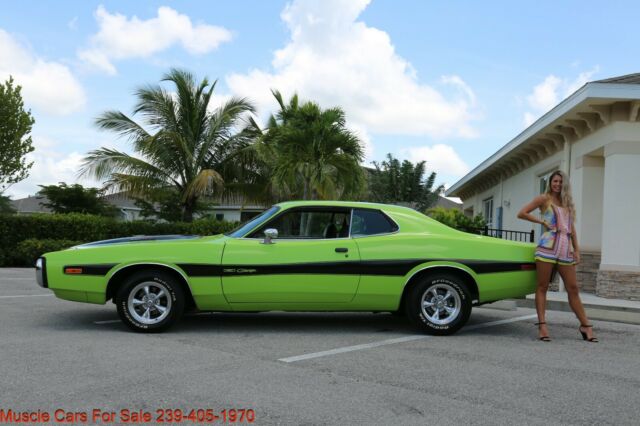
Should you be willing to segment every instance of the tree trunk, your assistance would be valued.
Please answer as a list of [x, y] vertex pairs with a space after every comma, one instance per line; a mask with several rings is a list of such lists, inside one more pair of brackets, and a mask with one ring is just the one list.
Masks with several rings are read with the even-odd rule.
[[196, 200], [187, 200], [183, 205], [184, 209], [183, 211], [182, 220], [189, 223], [193, 221], [193, 215], [196, 202]]

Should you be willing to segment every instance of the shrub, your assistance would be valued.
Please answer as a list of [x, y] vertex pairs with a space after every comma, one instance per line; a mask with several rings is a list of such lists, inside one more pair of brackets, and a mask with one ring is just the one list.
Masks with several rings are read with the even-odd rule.
[[37, 240], [58, 241], [63, 240], [81, 243], [114, 238], [138, 235], [186, 234], [211, 235], [227, 232], [235, 227], [237, 224], [213, 219], [202, 219], [189, 223], [180, 222], [170, 223], [154, 223], [146, 221], [121, 222], [111, 218], [73, 213], [75, 214], [40, 214], [27, 216], [9, 215], [0, 215], [0, 251], [4, 250], [4, 256], [0, 253], [0, 266], [25, 265], [25, 261], [32, 257], [25, 257], [26, 253], [17, 254], [17, 247], [23, 241], [33, 239]]
[[81, 243], [81, 242], [70, 240], [40, 239], [28, 239], [23, 241], [22, 241], [17, 245], [14, 256], [18, 263], [13, 266], [33, 266], [37, 258], [43, 254], [49, 252], [63, 250]]
[[441, 207], [436, 207], [426, 211], [426, 214], [432, 218], [450, 227], [464, 232], [477, 233], [480, 228], [483, 228], [487, 224], [481, 215], [477, 215], [473, 218], [466, 217], [463, 212], [457, 209], [448, 209]]

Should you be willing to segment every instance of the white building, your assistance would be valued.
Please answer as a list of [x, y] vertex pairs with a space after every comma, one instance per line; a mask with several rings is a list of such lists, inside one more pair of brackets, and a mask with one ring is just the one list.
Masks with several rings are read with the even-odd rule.
[[584, 262], [578, 267], [579, 279], [583, 291], [593, 292], [600, 296], [640, 300], [640, 73], [588, 83], [560, 103], [455, 184], [447, 192], [447, 196], [456, 196], [462, 199], [465, 213], [474, 214], [482, 213], [495, 228], [526, 231], [534, 230], [537, 239], [541, 227], [516, 218], [521, 207], [542, 191], [551, 172], [559, 168], [570, 176], [577, 213], [575, 226]]

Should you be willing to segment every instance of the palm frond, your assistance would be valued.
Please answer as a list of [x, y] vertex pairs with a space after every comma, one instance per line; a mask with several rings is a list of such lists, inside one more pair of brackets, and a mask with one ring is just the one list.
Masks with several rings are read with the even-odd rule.
[[91, 151], [84, 158], [80, 168], [79, 176], [90, 176], [100, 180], [110, 178], [111, 175], [119, 173], [135, 175], [151, 179], [161, 180], [173, 184], [177, 184], [173, 176], [163, 170], [144, 160], [113, 149], [103, 148]]
[[105, 181], [103, 189], [108, 192], [125, 191], [134, 197], [142, 197], [154, 190], [166, 188], [166, 182], [154, 178], [129, 174], [119, 173], [113, 173], [108, 180]]
[[117, 133], [119, 137], [124, 137], [134, 141], [149, 138], [150, 134], [140, 125], [124, 114], [119, 111], [107, 111], [96, 118], [95, 123], [100, 129], [111, 131]]
[[190, 182], [186, 189], [183, 199], [184, 200], [190, 197], [197, 197], [210, 191], [214, 188], [222, 188], [224, 184], [224, 181], [222, 177], [217, 171], [210, 169], [204, 169]]

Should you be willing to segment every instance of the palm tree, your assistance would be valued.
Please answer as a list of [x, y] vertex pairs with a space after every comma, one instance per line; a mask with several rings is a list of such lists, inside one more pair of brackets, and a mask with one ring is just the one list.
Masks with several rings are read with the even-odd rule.
[[216, 82], [210, 85], [206, 78], [197, 85], [193, 75], [186, 71], [173, 69], [161, 79], [175, 85], [175, 93], [171, 93], [158, 85], [142, 87], [136, 91], [137, 103], [132, 114], [142, 117], [138, 123], [120, 111], [106, 111], [96, 119], [96, 125], [101, 129], [111, 131], [127, 139], [132, 143], [136, 156], [105, 147], [90, 152], [85, 156], [80, 175], [90, 175], [100, 180], [106, 179], [105, 188], [111, 190], [123, 190], [143, 197], [156, 191], [175, 190], [180, 196], [184, 221], [191, 221], [199, 197], [224, 191], [225, 179], [233, 180], [233, 175], [244, 163], [236, 158], [251, 141], [253, 136], [246, 126], [240, 128], [244, 117], [255, 109], [245, 98], [231, 98], [215, 110], [209, 109]]
[[359, 164], [363, 160], [364, 154], [360, 141], [354, 134], [345, 128], [345, 114], [339, 107], [323, 110], [316, 103], [308, 102], [300, 105], [297, 94], [293, 96], [287, 105], [278, 91], [272, 91], [280, 107], [279, 111], [270, 117], [266, 130], [256, 148], [264, 162], [268, 165], [272, 173], [272, 185], [280, 197], [311, 199], [331, 199], [351, 197], [361, 194], [365, 181], [363, 172]]
[[421, 161], [415, 164], [407, 160], [401, 162], [389, 152], [386, 158], [382, 163], [373, 162], [375, 169], [370, 170], [369, 197], [372, 201], [386, 203], [395, 203], [402, 202], [414, 204], [418, 210], [423, 211], [433, 206], [437, 202], [439, 195], [445, 190], [443, 185], [434, 188], [436, 173], [432, 171], [425, 180], [424, 177], [426, 170], [426, 161]]

